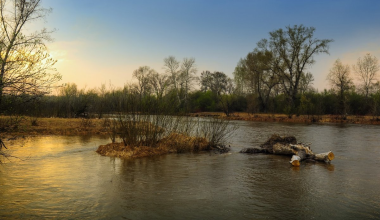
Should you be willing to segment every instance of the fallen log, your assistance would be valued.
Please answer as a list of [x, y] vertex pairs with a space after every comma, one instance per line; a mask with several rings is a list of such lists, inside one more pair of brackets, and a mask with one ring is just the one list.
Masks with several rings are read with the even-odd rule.
[[300, 166], [300, 163], [301, 161], [306, 159], [307, 157], [306, 151], [302, 149], [298, 151], [297, 154], [292, 156], [290, 163], [294, 166]]
[[331, 151], [325, 153], [315, 154], [306, 154], [305, 151], [300, 151], [296, 153], [298, 154], [292, 156], [290, 163], [294, 166], [300, 166], [300, 162], [303, 160], [308, 159], [308, 160], [321, 161], [328, 163], [333, 160], [335, 156], [334, 155]]
[[329, 162], [333, 160], [335, 158], [335, 154], [334, 156], [333, 152], [329, 151], [329, 152], [317, 154], [315, 154], [313, 159], [319, 161]]
[[264, 144], [260, 145], [260, 148], [245, 148], [240, 151], [240, 153], [246, 153], [253, 154], [260, 153], [282, 155], [287, 155], [292, 156], [290, 163], [294, 166], [300, 166], [300, 162], [304, 160], [319, 161], [328, 163], [334, 159], [334, 155], [331, 151], [324, 153], [316, 154], [311, 151], [310, 147], [299, 143], [298, 145], [295, 136], [281, 137], [278, 135], [272, 135], [272, 137], [267, 140]]

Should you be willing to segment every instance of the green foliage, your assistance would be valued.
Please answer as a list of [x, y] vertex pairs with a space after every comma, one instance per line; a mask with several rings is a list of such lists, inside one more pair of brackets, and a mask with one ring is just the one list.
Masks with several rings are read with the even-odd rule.
[[369, 101], [370, 101], [369, 97], [366, 97], [355, 92], [351, 92], [347, 95], [348, 99], [348, 104], [349, 108], [348, 109], [350, 114], [357, 115], [364, 115], [370, 112], [370, 105]]
[[211, 112], [219, 110], [217, 108], [216, 101], [217, 103], [216, 96], [211, 91], [201, 92], [203, 91], [198, 91], [191, 94], [192, 106], [192, 111], [195, 112]]
[[[5, 95], [3, 98], [3, 111], [5, 115], [22, 115], [34, 117], [77, 117], [84, 114], [80, 114], [84, 110], [87, 115], [91, 117], [104, 117], [108, 115], [117, 113], [124, 109], [129, 109], [130, 112], [145, 112], [153, 115], [165, 113], [171, 115], [185, 114], [189, 112], [224, 112], [228, 114], [235, 112], [244, 111], [252, 113], [258, 113], [262, 112], [259, 97], [254, 94], [246, 95], [228, 94], [224, 94], [217, 96], [211, 91], [196, 91], [189, 93], [187, 106], [183, 101], [177, 99], [177, 92], [174, 90], [169, 90], [163, 97], [159, 98], [153, 94], [146, 95], [142, 97], [132, 88], [127, 86], [122, 88], [106, 90], [102, 96], [94, 90], [81, 90], [70, 93], [61, 93], [57, 96], [46, 96], [36, 99], [26, 97], [12, 96]], [[268, 101], [268, 112], [272, 113], [293, 114], [302, 114], [312, 116], [327, 114], [341, 114], [340, 107], [340, 96], [335, 90], [325, 90], [321, 92], [309, 91], [298, 95], [296, 100], [297, 108], [291, 108], [288, 96], [283, 93], [271, 97]], [[380, 92], [378, 91], [365, 98], [364, 94], [350, 90], [346, 95], [346, 109], [348, 114], [359, 115], [379, 115], [380, 107]]]
[[374, 118], [378, 119], [378, 118], [380, 115], [380, 91], [378, 91], [378, 92], [372, 95], [371, 96], [371, 110], [370, 110]]

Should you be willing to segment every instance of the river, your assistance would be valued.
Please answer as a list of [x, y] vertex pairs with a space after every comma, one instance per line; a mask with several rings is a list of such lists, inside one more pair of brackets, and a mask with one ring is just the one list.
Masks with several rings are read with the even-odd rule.
[[[229, 140], [232, 149], [231, 153], [225, 154], [204, 153], [196, 154], [175, 154], [149, 158], [125, 160], [100, 156], [95, 151], [99, 145], [108, 143], [109, 139], [98, 137], [54, 136], [36, 137], [14, 143], [10, 147], [13, 155], [18, 157], [0, 166], [0, 219], [40, 219], [44, 218], [67, 219], [264, 219], [380, 219], [380, 126], [360, 125], [317, 125], [233, 121], [240, 126]], [[237, 153], [244, 147], [258, 146], [274, 133], [285, 135], [295, 135], [299, 141], [310, 143], [313, 151], [318, 153], [332, 150], [336, 156], [331, 164], [317, 163], [303, 163], [299, 168], [290, 166], [288, 157], [272, 155], [250, 155]]]

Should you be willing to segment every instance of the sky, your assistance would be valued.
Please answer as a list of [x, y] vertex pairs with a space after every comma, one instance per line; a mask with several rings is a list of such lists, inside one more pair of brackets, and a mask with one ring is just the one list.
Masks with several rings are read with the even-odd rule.
[[169, 56], [175, 56], [179, 61], [187, 57], [195, 58], [199, 76], [202, 71], [221, 71], [232, 77], [238, 61], [254, 49], [258, 41], [264, 38], [269, 38], [269, 32], [288, 26], [299, 25], [316, 28], [314, 37], [320, 39], [333, 39], [329, 49], [330, 54], [319, 54], [314, 57], [316, 63], [308, 70], [315, 76], [314, 87], [321, 91], [329, 88], [326, 77], [335, 60], [339, 58], [345, 64], [353, 65], [358, 58], [370, 53], [380, 59], [380, 1], [375, 0], [228, 0], [63, 0], [42, 0], [42, 6], [53, 9], [44, 21], [28, 26], [29, 30], [44, 27], [57, 30], [52, 34], [54, 41], [46, 43], [50, 53], [57, 62], [56, 67], [63, 77], [62, 83], [76, 83], [79, 88], [95, 88], [105, 84], [120, 87], [131, 82], [133, 71], [141, 66], [148, 66], [163, 74], [163, 59]]

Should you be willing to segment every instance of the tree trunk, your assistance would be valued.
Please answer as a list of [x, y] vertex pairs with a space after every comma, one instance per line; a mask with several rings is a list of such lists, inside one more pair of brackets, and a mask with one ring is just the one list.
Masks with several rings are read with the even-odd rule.
[[1, 68], [0, 77], [0, 112], [2, 108], [2, 104], [3, 90], [4, 86], [3, 84], [4, 78], [3, 80], [4, 74], [3, 67]]
[[300, 162], [304, 160], [320, 161], [328, 163], [334, 159], [334, 155], [331, 151], [323, 153], [317, 154], [313, 153], [309, 147], [302, 144], [296, 144], [296, 138], [291, 136], [283, 138], [277, 135], [271, 135], [273, 136], [258, 148], [246, 148], [240, 151], [242, 153], [251, 153], [249, 154], [262, 153], [280, 155], [287, 155], [292, 156], [290, 163], [294, 166], [300, 166]]

